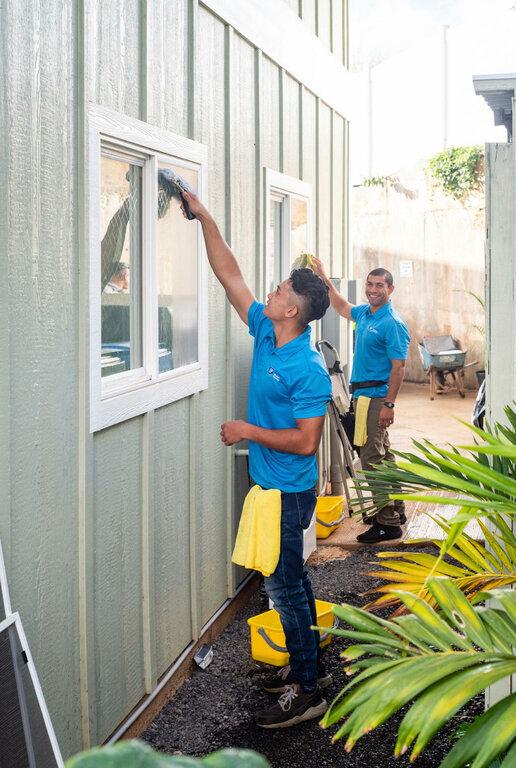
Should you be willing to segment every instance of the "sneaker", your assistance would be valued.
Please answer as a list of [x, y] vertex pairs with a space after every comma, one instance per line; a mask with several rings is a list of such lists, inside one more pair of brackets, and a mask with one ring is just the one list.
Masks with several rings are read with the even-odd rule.
[[[269, 693], [280, 693], [286, 690], [286, 688], [294, 682], [291, 676], [291, 669], [289, 664], [279, 669], [276, 675], [265, 678], [262, 684], [262, 688]], [[320, 689], [328, 687], [332, 682], [332, 675], [326, 672], [322, 666], [318, 666], [318, 684]]]
[[298, 684], [288, 685], [275, 704], [263, 710], [258, 711], [255, 715], [255, 721], [258, 726], [265, 729], [286, 728], [305, 721], [321, 717], [327, 710], [328, 704], [322, 697], [319, 688], [310, 693], [304, 692]]
[[400, 526], [382, 525], [375, 521], [369, 530], [357, 536], [357, 540], [362, 543], [368, 544], [372, 544], [395, 539], [401, 538], [402, 534], [402, 530]]

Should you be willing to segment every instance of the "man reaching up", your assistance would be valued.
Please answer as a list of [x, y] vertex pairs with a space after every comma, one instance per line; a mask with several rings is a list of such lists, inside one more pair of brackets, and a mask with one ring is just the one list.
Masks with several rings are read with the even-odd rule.
[[221, 426], [221, 439], [228, 446], [248, 439], [250, 472], [253, 482], [265, 489], [281, 490], [281, 537], [279, 562], [273, 574], [265, 579], [265, 588], [280, 616], [290, 657], [290, 669], [285, 668], [276, 680], [266, 686], [267, 690], [281, 693], [276, 704], [255, 714], [256, 723], [263, 728], [287, 727], [302, 721], [320, 717], [328, 707], [320, 692], [318, 665], [319, 635], [309, 627], [317, 622], [314, 596], [303, 560], [303, 530], [309, 526], [316, 504], [315, 488], [318, 475], [316, 456], [331, 390], [328, 373], [321, 357], [311, 344], [309, 323], [322, 317], [329, 305], [328, 289], [324, 282], [309, 269], [295, 270], [269, 294], [266, 306], [258, 302], [246, 284], [234, 255], [223, 239], [212, 217], [194, 194], [183, 192], [186, 202], [201, 224], [211, 267], [226, 291], [227, 297], [255, 339], [248, 400], [248, 420], [228, 421]]
[[[328, 285], [331, 304], [339, 314], [356, 324], [354, 360], [350, 382], [354, 400], [364, 396], [370, 399], [367, 415], [367, 441], [360, 449], [360, 458], [363, 471], [372, 471], [377, 464], [384, 460], [394, 461], [387, 430], [394, 421], [395, 401], [403, 380], [410, 336], [406, 325], [393, 308], [390, 298], [394, 290], [392, 274], [386, 269], [378, 268], [371, 271], [366, 278], [365, 292], [368, 303], [355, 306], [350, 303], [338, 292], [329, 279], [320, 260], [316, 259], [314, 269]], [[371, 529], [356, 537], [359, 542], [367, 544], [400, 538], [402, 534], [401, 524], [406, 522], [403, 502], [398, 501], [385, 503], [376, 499], [377, 510], [369, 519]], [[395, 493], [398, 489], [393, 488], [391, 492]]]

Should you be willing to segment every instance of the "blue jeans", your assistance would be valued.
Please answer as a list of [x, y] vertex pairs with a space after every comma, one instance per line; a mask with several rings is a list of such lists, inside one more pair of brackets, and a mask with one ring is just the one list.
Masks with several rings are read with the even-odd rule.
[[280, 557], [276, 569], [272, 575], [264, 579], [265, 590], [280, 615], [290, 657], [291, 674], [294, 681], [300, 684], [305, 691], [310, 692], [317, 688], [317, 663], [319, 652], [319, 633], [309, 628], [317, 623], [315, 600], [310, 580], [303, 559], [303, 530], [309, 526], [316, 504], [316, 496], [314, 490], [296, 493], [282, 493], [281, 534]]

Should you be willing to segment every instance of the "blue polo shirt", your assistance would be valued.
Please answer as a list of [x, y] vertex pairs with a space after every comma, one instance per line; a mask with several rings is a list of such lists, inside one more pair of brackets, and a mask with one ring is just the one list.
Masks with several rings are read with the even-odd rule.
[[[255, 301], [248, 310], [249, 334], [254, 337], [254, 349], [248, 396], [248, 423], [268, 429], [287, 429], [296, 427], [296, 419], [324, 416], [331, 396], [331, 384], [323, 359], [311, 344], [309, 327], [295, 339], [280, 347], [276, 347], [273, 322], [264, 315], [264, 305]], [[284, 492], [299, 492], [313, 489], [317, 483], [318, 473], [316, 457], [300, 455], [277, 451], [249, 441], [250, 474], [254, 482], [267, 489], [274, 488]]]
[[[407, 326], [393, 308], [390, 300], [373, 314], [369, 304], [355, 305], [351, 311], [351, 316], [356, 324], [354, 358], [350, 382], [357, 382], [375, 380], [388, 382], [391, 371], [391, 360], [398, 359], [403, 361], [407, 358], [410, 336]], [[383, 397], [387, 395], [388, 387], [387, 382], [385, 385], [357, 390], [352, 396]]]

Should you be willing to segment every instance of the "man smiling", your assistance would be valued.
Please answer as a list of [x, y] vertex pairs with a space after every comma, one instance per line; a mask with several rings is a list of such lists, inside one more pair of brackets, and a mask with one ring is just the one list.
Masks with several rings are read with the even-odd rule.
[[[365, 292], [368, 304], [354, 306], [338, 293], [326, 274], [322, 263], [316, 259], [314, 268], [329, 287], [331, 305], [344, 317], [356, 323], [355, 346], [352, 373], [350, 381], [354, 400], [360, 397], [370, 398], [367, 414], [367, 441], [360, 449], [360, 458], [363, 471], [370, 471], [383, 460], [394, 461], [387, 430], [394, 421], [395, 401], [403, 381], [410, 336], [406, 325], [393, 308], [390, 298], [394, 290], [393, 276], [388, 270], [381, 268], [373, 269], [366, 278]], [[374, 543], [399, 538], [402, 534], [401, 524], [406, 522], [403, 502], [386, 502], [376, 499], [377, 507], [375, 514], [370, 517], [371, 529], [356, 537], [362, 543]]]
[[279, 561], [275, 571], [264, 581], [266, 590], [280, 616], [290, 657], [290, 665], [263, 686], [267, 691], [280, 693], [277, 703], [255, 715], [256, 724], [264, 728], [284, 728], [306, 720], [320, 717], [327, 710], [327, 703], [322, 697], [319, 684], [331, 681], [318, 663], [320, 636], [309, 627], [317, 622], [314, 596], [303, 558], [303, 530], [309, 526], [316, 504], [315, 488], [318, 475], [316, 456], [331, 390], [328, 373], [321, 357], [311, 344], [309, 323], [323, 316], [329, 305], [328, 289], [323, 281], [309, 269], [295, 270], [269, 294], [266, 306], [258, 302], [246, 284], [234, 255], [223, 239], [212, 217], [195, 195], [184, 191], [184, 196], [192, 212], [201, 223], [210, 265], [226, 292], [227, 297], [255, 339], [248, 399], [248, 419], [228, 421], [221, 426], [221, 439], [227, 447], [245, 439], [249, 441], [249, 463], [252, 480], [264, 489], [281, 490], [281, 537]]

